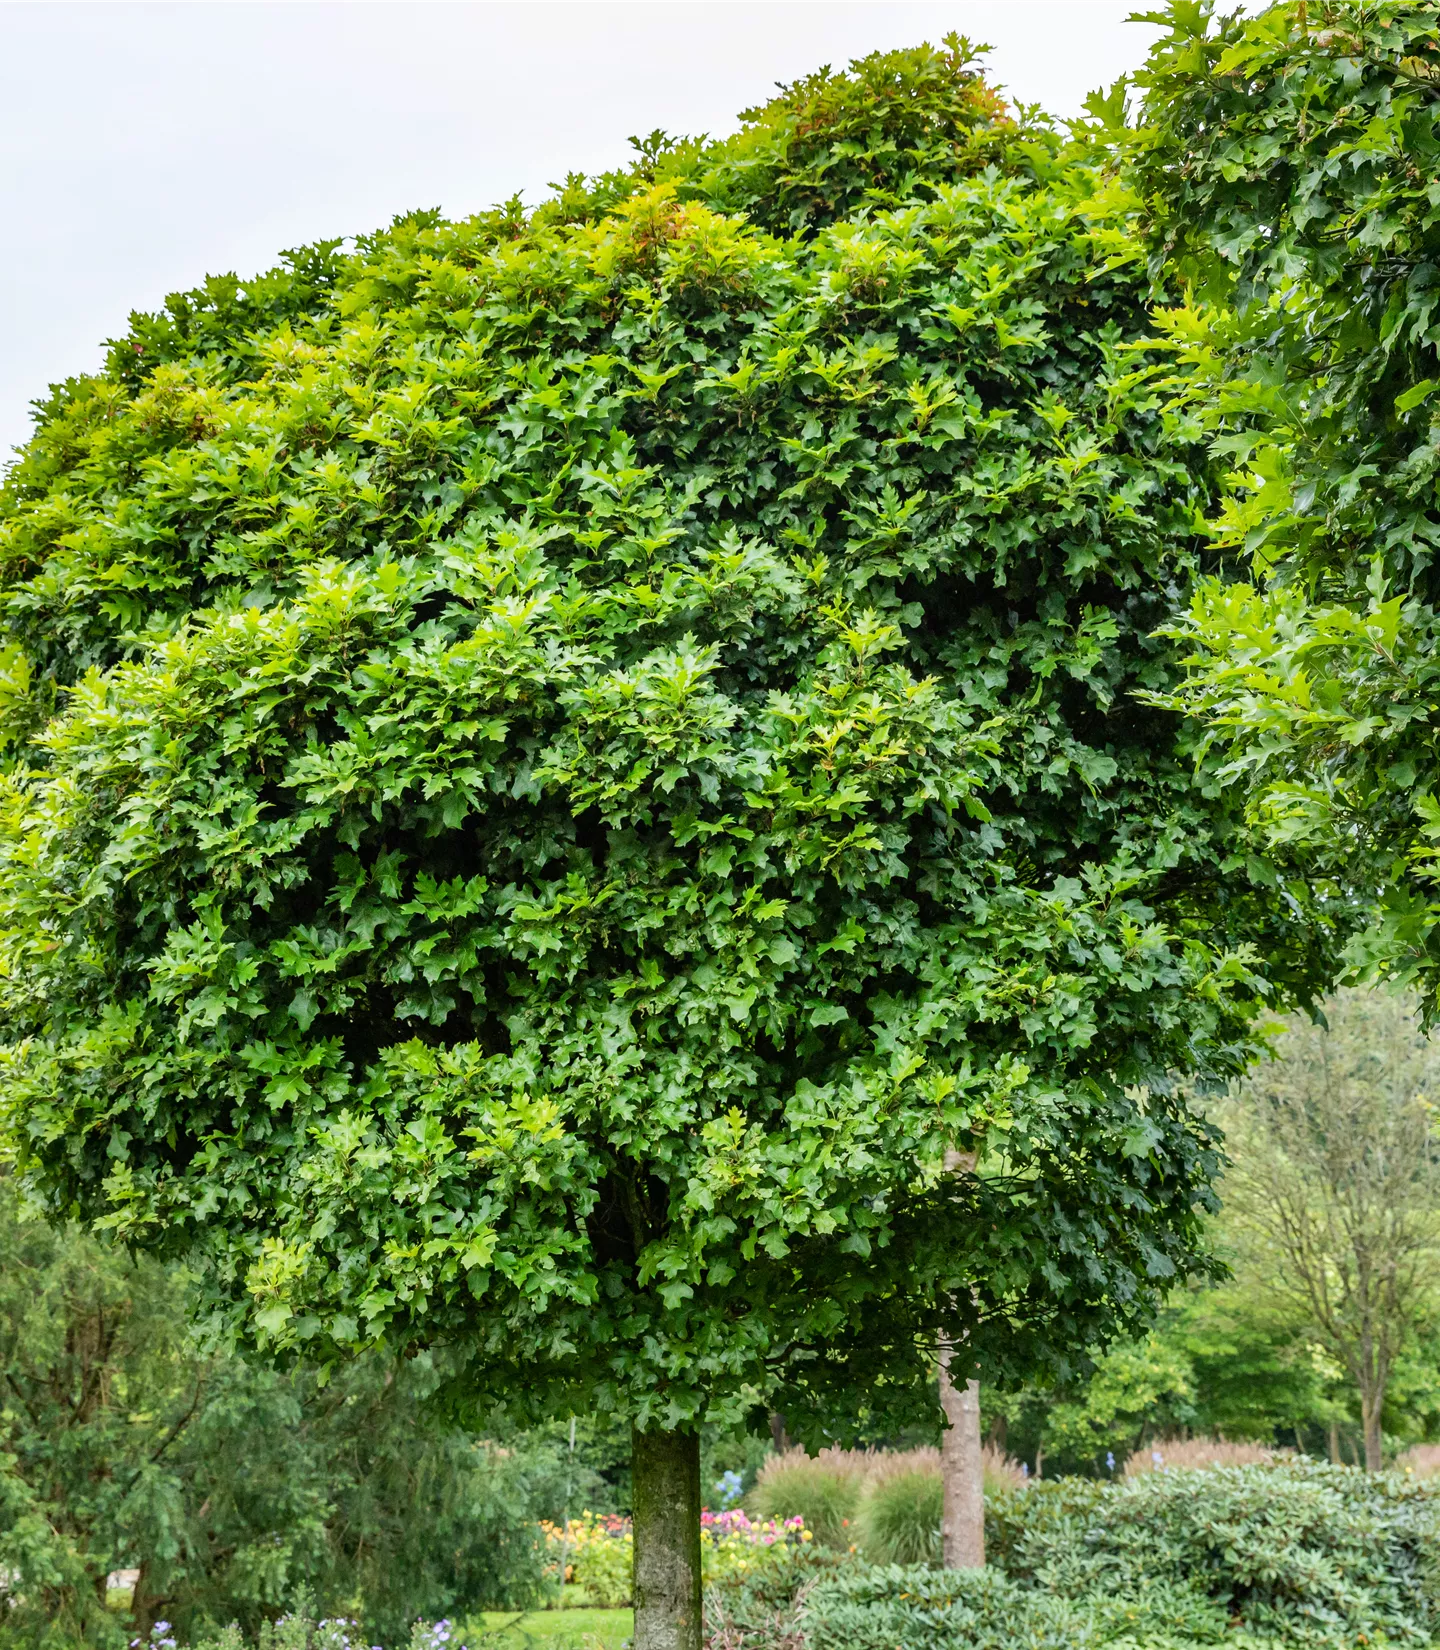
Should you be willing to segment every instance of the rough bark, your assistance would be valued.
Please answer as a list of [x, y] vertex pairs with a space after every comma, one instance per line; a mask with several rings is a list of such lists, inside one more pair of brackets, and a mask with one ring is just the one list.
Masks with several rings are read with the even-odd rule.
[[635, 1431], [632, 1435], [635, 1630], [633, 1650], [702, 1650], [699, 1437], [690, 1432]]
[[[949, 1569], [977, 1568], [985, 1565], [983, 1471], [978, 1379], [959, 1386], [950, 1377], [952, 1345], [942, 1337], [938, 1350], [940, 1402], [948, 1424], [941, 1440], [941, 1465], [943, 1493], [941, 1536], [942, 1563]], [[975, 1169], [976, 1156], [948, 1150], [944, 1161], [951, 1173], [970, 1173]]]

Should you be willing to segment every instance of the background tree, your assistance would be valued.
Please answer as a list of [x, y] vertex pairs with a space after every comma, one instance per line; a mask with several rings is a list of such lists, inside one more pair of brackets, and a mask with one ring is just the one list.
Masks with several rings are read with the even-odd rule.
[[[698, 1431], [776, 1408], [801, 1439], [860, 1417], [934, 1422], [936, 1340], [997, 1380], [1074, 1367], [1188, 1273], [1218, 1154], [1176, 1079], [1223, 1080], [1244, 1065], [1258, 1002], [1307, 995], [1323, 967], [1307, 886], [1237, 845], [1230, 799], [1202, 775], [1179, 717], [1138, 700], [1174, 686], [1174, 653], [1153, 634], [1185, 597], [1207, 466], [1145, 352], [1148, 288], [1120, 201], [1046, 132], [1012, 122], [955, 40], [800, 81], [719, 145], [647, 139], [633, 170], [455, 224], [419, 213], [356, 245], [311, 247], [256, 282], [219, 279], [135, 323], [101, 375], [57, 388], [0, 498], [13, 762], [0, 797], [0, 969], [6, 1129], [37, 1199], [195, 1266], [217, 1317], [261, 1352], [335, 1362], [367, 1346], [449, 1348], [457, 1398], [633, 1420], [639, 1650], [698, 1644]], [[944, 1152], [975, 1153], [974, 1174], [946, 1175]]]
[[1340, 992], [1324, 1005], [1329, 1028], [1292, 1020], [1275, 1061], [1248, 1078], [1225, 1117], [1236, 1163], [1226, 1177], [1223, 1195], [1240, 1229], [1260, 1247], [1257, 1272], [1272, 1295], [1304, 1313], [1315, 1339], [1346, 1371], [1358, 1390], [1367, 1468], [1378, 1471], [1383, 1463], [1382, 1412], [1395, 1359], [1435, 1313], [1440, 1282], [1440, 1144], [1432, 1096], [1440, 1085], [1440, 1051], [1417, 1029], [1415, 1001], [1388, 991]]
[[[186, 1327], [191, 1285], [173, 1269], [21, 1214], [10, 1179], [0, 1178], [0, 1573], [5, 1579], [0, 1644], [20, 1650], [83, 1645], [108, 1650], [144, 1636], [161, 1615], [187, 1635], [237, 1619], [248, 1631], [288, 1607], [303, 1584], [329, 1613], [360, 1614], [371, 1632], [396, 1643], [414, 1618], [534, 1600], [543, 1585], [534, 1520], [558, 1515], [567, 1470], [577, 1499], [593, 1498], [597, 1480], [582, 1464], [576, 1472], [546, 1438], [522, 1439], [501, 1450], [427, 1415], [425, 1400], [441, 1376], [427, 1353], [400, 1364], [376, 1354], [352, 1362], [323, 1385], [314, 1367], [278, 1373], [198, 1346]], [[107, 1608], [107, 1576], [131, 1568], [139, 1571], [129, 1614]]]
[[1184, 1360], [1191, 1396], [1188, 1423], [1197, 1433], [1295, 1448], [1311, 1454], [1340, 1454], [1335, 1435], [1342, 1422], [1351, 1433], [1353, 1388], [1330, 1358], [1319, 1356], [1305, 1312], [1288, 1299], [1278, 1299], [1256, 1262], [1254, 1247], [1231, 1235], [1229, 1210], [1219, 1216], [1216, 1250], [1235, 1269], [1231, 1279], [1217, 1288], [1188, 1290], [1161, 1322], [1159, 1338]]
[[1197, 586], [1184, 630], [1194, 645], [1192, 680], [1178, 702], [1206, 720], [1231, 776], [1245, 781], [1252, 817], [1272, 841], [1303, 842], [1317, 869], [1361, 890], [1368, 921], [1351, 959], [1435, 986], [1440, 943], [1433, 872], [1440, 841], [1440, 773], [1435, 738], [1440, 459], [1440, 366], [1433, 297], [1440, 274], [1440, 230], [1431, 196], [1440, 156], [1440, 6], [1428, 0], [1390, 6], [1362, 0], [1285, 0], [1255, 16], [1215, 16], [1211, 0], [1181, 0], [1148, 16], [1169, 26], [1140, 75], [1139, 129], [1125, 128], [1123, 89], [1091, 105], [1139, 198], [1151, 233], [1153, 269], [1190, 282], [1190, 302], [1167, 318], [1195, 410], [1210, 426], [1214, 451], [1233, 468], [1227, 499], [1212, 523], [1218, 544], [1251, 557], [1250, 581], [1236, 583], [1234, 567]]

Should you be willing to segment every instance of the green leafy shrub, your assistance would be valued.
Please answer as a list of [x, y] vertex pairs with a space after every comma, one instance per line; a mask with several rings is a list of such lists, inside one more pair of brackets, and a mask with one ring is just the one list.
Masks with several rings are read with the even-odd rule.
[[1171, 1587], [1146, 1588], [1130, 1599], [1090, 1603], [1022, 1586], [992, 1566], [980, 1571], [937, 1571], [922, 1567], [881, 1566], [836, 1576], [816, 1584], [798, 1611], [811, 1650], [1017, 1650], [1082, 1650], [1130, 1638], [1154, 1647], [1168, 1638], [1213, 1643], [1224, 1632], [1225, 1617], [1214, 1605], [1190, 1589]]
[[1107, 1491], [1107, 1483], [1075, 1475], [1049, 1481], [1033, 1481], [998, 1495], [985, 1497], [985, 1527], [986, 1551], [989, 1562], [1009, 1573], [1024, 1571], [1024, 1554], [1038, 1534], [1060, 1528], [1083, 1529]]
[[[1077, 1479], [1038, 1484], [994, 1498], [987, 1504], [987, 1541], [993, 1561], [983, 1572], [947, 1572], [925, 1566], [849, 1565], [810, 1579], [787, 1613], [772, 1599], [769, 1620], [801, 1631], [810, 1650], [1085, 1650], [1089, 1646], [1177, 1647], [1218, 1642], [1279, 1645], [1433, 1644], [1440, 1616], [1440, 1494], [1402, 1473], [1378, 1476], [1301, 1459], [1237, 1468], [1157, 1471], [1117, 1485]], [[792, 1642], [758, 1633], [726, 1641], [728, 1650]]]
[[939, 1469], [919, 1465], [882, 1477], [870, 1486], [863, 1502], [859, 1523], [860, 1547], [867, 1558], [876, 1563], [908, 1565], [937, 1563], [940, 1557], [940, 1529], [943, 1499], [943, 1484]]
[[604, 1609], [629, 1605], [633, 1589], [633, 1531], [630, 1519], [614, 1515], [598, 1516], [588, 1511], [560, 1526], [546, 1521], [540, 1525], [546, 1542], [547, 1575], [554, 1584], [563, 1581], [580, 1589], [589, 1603]]
[[708, 1585], [705, 1596], [705, 1616], [709, 1650], [809, 1650], [801, 1615], [811, 1591], [820, 1582], [855, 1567], [851, 1556], [814, 1543], [807, 1546], [785, 1548], [782, 1561], [745, 1574], [733, 1573]]
[[1039, 1483], [991, 1508], [986, 1522], [994, 1556], [1015, 1582], [1074, 1599], [1138, 1596], [1145, 1588], [1193, 1586], [1253, 1630], [1282, 1637], [1303, 1631], [1348, 1642], [1357, 1632], [1425, 1643], [1440, 1623], [1435, 1555], [1440, 1539], [1440, 1494], [1404, 1474], [1375, 1475], [1302, 1459], [1262, 1466], [1151, 1472], [1119, 1484]]
[[749, 1500], [754, 1514], [763, 1519], [783, 1520], [800, 1517], [819, 1543], [834, 1547], [847, 1547], [853, 1541], [853, 1528], [866, 1476], [861, 1453], [827, 1449], [812, 1459], [797, 1449], [769, 1459], [762, 1467]]

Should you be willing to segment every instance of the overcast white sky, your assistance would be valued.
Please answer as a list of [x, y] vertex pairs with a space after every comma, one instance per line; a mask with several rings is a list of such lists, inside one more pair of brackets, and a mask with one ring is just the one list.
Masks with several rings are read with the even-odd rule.
[[121, 331], [132, 308], [148, 309], [211, 272], [256, 273], [287, 246], [379, 227], [399, 211], [434, 205], [463, 216], [520, 190], [533, 202], [566, 170], [596, 171], [625, 161], [629, 133], [731, 131], [737, 111], [765, 98], [775, 82], [873, 50], [908, 45], [955, 29], [992, 44], [991, 76], [1018, 98], [1073, 115], [1087, 91], [1137, 65], [1155, 29], [1122, 21], [1139, 0], [948, 0], [948, 4], [654, 0], [647, 3], [451, 0], [200, 3], [196, 0], [0, 3], [0, 454], [28, 436], [28, 403], [51, 382], [99, 365], [101, 341]]

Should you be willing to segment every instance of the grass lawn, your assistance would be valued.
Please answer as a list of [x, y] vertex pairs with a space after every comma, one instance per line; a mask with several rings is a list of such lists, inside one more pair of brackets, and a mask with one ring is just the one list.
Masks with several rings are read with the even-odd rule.
[[486, 1612], [467, 1620], [464, 1630], [456, 1632], [453, 1642], [464, 1644], [479, 1639], [486, 1650], [528, 1650], [532, 1645], [538, 1650], [618, 1650], [633, 1634], [633, 1611], [626, 1609], [590, 1609], [574, 1608], [525, 1612]]

